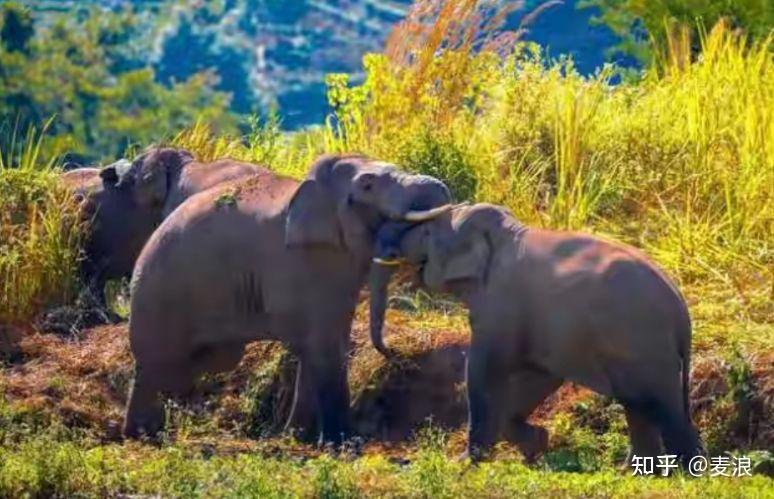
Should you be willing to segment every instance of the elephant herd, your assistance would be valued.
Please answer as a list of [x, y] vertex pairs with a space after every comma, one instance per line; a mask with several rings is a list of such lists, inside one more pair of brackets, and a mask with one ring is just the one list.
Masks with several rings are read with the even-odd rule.
[[347, 361], [353, 317], [361, 289], [368, 281], [371, 293], [371, 341], [381, 353], [393, 357], [382, 336], [388, 282], [398, 264], [412, 267], [425, 288], [454, 294], [468, 308], [472, 335], [467, 361], [469, 421], [468, 456], [481, 460], [507, 428], [529, 459], [539, 455], [547, 446], [547, 432], [526, 422], [531, 412], [566, 380], [578, 383], [618, 400], [625, 409], [631, 444], [630, 456], [654, 456], [666, 451], [687, 460], [703, 450], [690, 416], [688, 396], [691, 328], [686, 302], [665, 275], [636, 250], [581, 234], [540, 230], [523, 226], [504, 208], [486, 204], [453, 204], [449, 189], [436, 178], [405, 173], [393, 165], [356, 154], [323, 155], [314, 161], [303, 181], [281, 176], [263, 167], [226, 159], [201, 164], [185, 150], [159, 147], [101, 169], [82, 168], [61, 174], [64, 182], [80, 199], [82, 216], [90, 221], [81, 269], [84, 286], [105, 307], [104, 282], [131, 275], [129, 333], [135, 371], [125, 417], [124, 434], [128, 437], [157, 434], [164, 425], [162, 394], [189, 392], [200, 375], [235, 369], [250, 341], [279, 340], [300, 360], [289, 426], [319, 428], [319, 441], [338, 445], [350, 436]]

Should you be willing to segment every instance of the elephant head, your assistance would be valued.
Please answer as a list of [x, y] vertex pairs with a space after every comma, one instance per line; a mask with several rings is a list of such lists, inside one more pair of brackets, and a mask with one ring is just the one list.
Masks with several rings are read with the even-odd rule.
[[137, 224], [147, 224], [140, 230], [143, 234], [152, 231], [153, 223], [140, 216], [129, 189], [120, 183], [121, 178], [126, 175], [131, 165], [129, 161], [122, 159], [102, 168], [81, 168], [65, 172], [60, 177], [65, 186], [72, 192], [74, 200], [79, 204], [79, 216], [87, 230], [83, 242], [84, 257], [81, 261], [81, 278], [89, 294], [99, 306], [105, 306], [104, 291], [104, 283], [106, 279], [125, 276], [130, 272], [133, 259], [139, 251], [144, 241], [132, 236], [135, 232], [140, 232]]
[[382, 333], [387, 302], [387, 290], [392, 275], [400, 262], [399, 244], [401, 236], [415, 224], [434, 219], [451, 209], [452, 197], [448, 187], [437, 179], [424, 175], [413, 175], [397, 172], [395, 182], [366, 172], [359, 178], [355, 197], [357, 201], [370, 203], [381, 208], [392, 219], [381, 227], [377, 235], [376, 248], [369, 279], [370, 303], [369, 317], [371, 341], [376, 349], [385, 356], [392, 356], [393, 352], [385, 346]]
[[411, 263], [419, 266], [421, 282], [430, 289], [441, 291], [451, 291], [463, 297], [471, 291], [488, 281], [490, 265], [496, 249], [502, 241], [513, 238], [514, 234], [518, 234], [523, 228], [507, 209], [493, 205], [483, 203], [470, 206], [464, 205], [455, 207], [448, 218], [436, 220], [418, 227], [406, 235], [401, 242], [401, 251], [407, 255]]
[[124, 187], [131, 186], [136, 203], [143, 208], [154, 208], [160, 211], [166, 202], [169, 193], [184, 166], [193, 160], [192, 154], [184, 149], [161, 147], [148, 148], [143, 154], [135, 158], [127, 172], [119, 177], [117, 183], [118, 187]]
[[[489, 268], [495, 247], [502, 239], [514, 233], [510, 230], [504, 230], [518, 223], [504, 208], [486, 204], [470, 205], [463, 203], [430, 220], [412, 227], [402, 235], [400, 242], [400, 254], [407, 263], [418, 268], [419, 280], [430, 290], [451, 292], [464, 298], [487, 281]], [[371, 315], [371, 340], [377, 348], [389, 351], [383, 344], [383, 319]]]
[[[376, 235], [384, 225], [390, 225], [388, 232], [402, 233], [413, 224], [440, 216], [451, 208], [449, 190], [443, 183], [431, 177], [406, 174], [391, 164], [372, 161], [361, 155], [328, 155], [319, 159], [297, 191], [288, 208], [286, 239], [287, 245], [322, 245], [347, 250], [368, 260], [372, 258]], [[381, 329], [386, 305], [387, 288], [393, 267], [382, 262], [372, 264], [370, 277], [372, 330]], [[388, 355], [380, 336], [371, 336], [377, 349]]]

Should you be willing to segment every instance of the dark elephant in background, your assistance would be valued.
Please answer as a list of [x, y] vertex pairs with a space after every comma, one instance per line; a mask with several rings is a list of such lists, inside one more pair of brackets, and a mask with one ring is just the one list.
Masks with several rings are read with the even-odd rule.
[[631, 444], [630, 456], [656, 456], [662, 452], [662, 442], [668, 453], [689, 459], [701, 452], [701, 444], [689, 410], [689, 381], [691, 346], [691, 325], [687, 305], [678, 290], [655, 265], [631, 247], [610, 243], [588, 235], [535, 229], [522, 225], [504, 208], [483, 204], [460, 208], [410, 230], [401, 242], [401, 253], [412, 263], [418, 266], [422, 282], [430, 288], [454, 293], [469, 309], [472, 336], [467, 369], [469, 408], [469, 456], [479, 458], [494, 444], [504, 423], [501, 418], [516, 413], [509, 423], [528, 453], [541, 453], [548, 441], [545, 430], [529, 425], [526, 419], [537, 406], [567, 379], [619, 400], [625, 408]]
[[349, 392], [347, 382], [347, 357], [352, 320], [358, 297], [372, 262], [375, 233], [391, 218], [419, 222], [441, 214], [451, 206], [417, 212], [410, 210], [413, 196], [422, 196], [422, 190], [413, 188], [420, 179], [359, 155], [327, 155], [318, 159], [302, 182], [274, 175], [253, 176], [192, 196], [161, 224], [140, 254], [131, 283], [130, 345], [137, 365], [124, 425], [125, 435], [154, 434], [163, 427], [164, 417], [160, 394], [188, 392], [199, 375], [233, 369], [240, 361], [247, 343], [262, 339], [283, 341], [300, 360], [295, 399], [310, 397], [316, 404], [323, 442], [340, 443], [349, 433]]
[[[84, 243], [84, 254], [81, 265], [82, 281], [98, 306], [106, 308], [104, 289], [106, 281], [130, 277], [135, 262], [142, 248], [155, 229], [179, 204], [192, 195], [227, 181], [252, 175], [267, 175], [270, 171], [260, 166], [227, 159], [206, 163], [196, 162], [187, 150], [170, 148], [151, 148], [131, 162], [123, 160], [102, 168], [81, 168], [64, 172], [60, 178], [65, 185], [74, 190], [76, 196], [82, 198], [82, 217], [89, 221], [89, 231]], [[111, 319], [118, 320], [117, 316], [111, 313]]]

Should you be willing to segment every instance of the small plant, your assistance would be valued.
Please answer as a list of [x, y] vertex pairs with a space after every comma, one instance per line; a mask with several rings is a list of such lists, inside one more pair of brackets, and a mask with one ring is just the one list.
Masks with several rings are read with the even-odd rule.
[[281, 128], [281, 119], [276, 108], [271, 108], [266, 118], [262, 121], [260, 116], [256, 115], [250, 117], [249, 121], [250, 131], [246, 138], [247, 146], [250, 152], [252, 161], [261, 165], [274, 165], [282, 142], [283, 134]]
[[234, 207], [237, 205], [238, 197], [238, 192], [234, 187], [218, 196], [215, 201], [215, 205], [220, 208], [227, 207]]

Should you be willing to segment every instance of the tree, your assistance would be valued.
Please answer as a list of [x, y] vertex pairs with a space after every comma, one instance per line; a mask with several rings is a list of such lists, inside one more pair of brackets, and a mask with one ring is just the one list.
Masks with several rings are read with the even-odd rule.
[[[9, 47], [4, 36], [0, 49], [0, 117], [0, 128], [23, 130], [55, 117], [47, 131], [56, 138], [53, 142], [58, 149], [82, 155], [89, 159], [110, 158], [123, 155], [129, 146], [159, 141], [194, 123], [200, 117], [204, 117], [216, 128], [229, 132], [234, 131], [234, 118], [227, 112], [229, 101], [227, 95], [214, 90], [215, 79], [208, 73], [196, 73], [168, 87], [156, 82], [152, 69], [138, 64], [136, 59], [121, 50], [136, 25], [128, 13], [109, 13], [92, 10], [81, 20], [59, 15], [45, 25], [38, 26], [30, 16], [27, 30], [14, 29], [13, 33], [32, 33], [7, 39], [16, 40]], [[25, 12], [12, 2], [0, 6], [0, 19], [18, 18], [17, 12]], [[0, 149], [8, 150], [3, 143], [0, 137]]]
[[0, 16], [0, 44], [9, 52], [27, 52], [29, 42], [34, 32], [32, 17], [28, 9], [14, 3], [4, 3], [2, 6], [2, 16]]
[[651, 62], [667, 53], [670, 41], [677, 27], [688, 30], [694, 42], [694, 51], [698, 51], [700, 30], [714, 26], [721, 19], [727, 19], [734, 28], [742, 29], [752, 39], [761, 39], [770, 35], [774, 26], [774, 3], [770, 0], [582, 0], [581, 6], [598, 8], [600, 13], [596, 21], [607, 25], [624, 40], [617, 48], [628, 55], [632, 55], [644, 62]]

